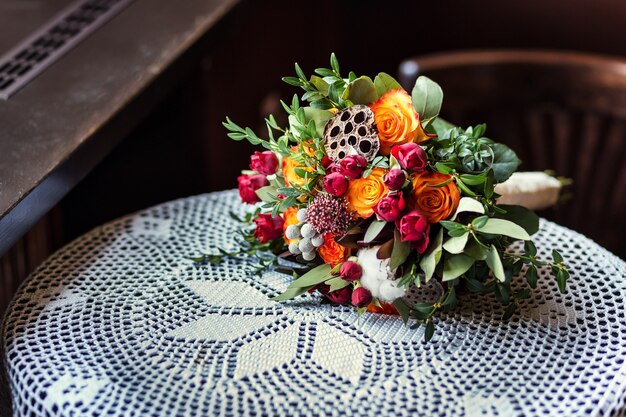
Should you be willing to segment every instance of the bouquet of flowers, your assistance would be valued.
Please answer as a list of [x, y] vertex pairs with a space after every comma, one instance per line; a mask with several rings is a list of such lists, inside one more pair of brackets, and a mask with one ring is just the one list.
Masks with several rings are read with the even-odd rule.
[[[434, 330], [433, 317], [438, 311], [455, 308], [459, 293], [491, 293], [506, 306], [503, 319], [511, 317], [521, 299], [530, 297], [530, 290], [537, 285], [538, 268], [551, 268], [560, 290], [564, 293], [568, 273], [560, 254], [554, 251], [552, 261], [540, 260], [530, 237], [538, 228], [538, 216], [521, 206], [499, 204], [495, 186], [507, 180], [521, 163], [510, 148], [485, 137], [485, 124], [461, 129], [439, 117], [443, 94], [439, 85], [425, 77], [419, 77], [409, 95], [392, 76], [380, 72], [374, 79], [351, 72], [344, 78], [333, 53], [329, 68], [319, 68], [309, 77], [295, 64], [296, 76], [282, 78], [286, 83], [304, 89], [302, 97], [294, 96], [290, 104], [282, 103], [288, 117], [288, 127], [280, 127], [274, 116], [267, 117], [267, 139], [259, 137], [250, 128], [242, 128], [227, 118], [224, 124], [233, 140], [246, 140], [265, 149], [252, 154], [249, 169], [238, 178], [240, 197], [257, 208], [244, 219], [250, 226], [242, 229], [241, 251], [208, 257], [213, 262], [242, 252], [259, 256], [263, 268], [275, 262], [277, 253], [295, 260], [307, 267], [276, 300], [287, 300], [309, 291], [318, 291], [332, 303], [353, 305], [360, 314], [365, 311], [399, 314], [406, 321], [410, 319], [426, 326], [425, 339], [431, 339]], [[427, 301], [408, 298], [412, 288], [419, 288], [433, 280], [439, 283], [442, 290], [439, 299]], [[509, 245], [518, 240], [524, 241], [523, 249], [511, 249]], [[512, 287], [511, 282], [524, 276], [525, 284]]]

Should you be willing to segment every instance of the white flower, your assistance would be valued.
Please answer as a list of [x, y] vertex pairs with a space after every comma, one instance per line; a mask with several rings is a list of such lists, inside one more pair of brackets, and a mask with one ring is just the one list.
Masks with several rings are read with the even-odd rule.
[[398, 288], [394, 279], [395, 270], [391, 271], [389, 268], [389, 259], [378, 259], [376, 255], [380, 246], [360, 249], [357, 254], [357, 261], [362, 268], [363, 272], [360, 281], [363, 286], [371, 292], [373, 296], [384, 302], [391, 302], [405, 295], [405, 288]]

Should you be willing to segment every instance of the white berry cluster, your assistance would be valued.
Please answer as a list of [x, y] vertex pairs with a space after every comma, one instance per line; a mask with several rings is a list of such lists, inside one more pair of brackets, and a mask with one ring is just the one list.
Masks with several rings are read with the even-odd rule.
[[301, 254], [305, 261], [312, 261], [316, 256], [316, 249], [324, 244], [324, 237], [316, 231], [311, 224], [306, 222], [306, 209], [302, 208], [297, 213], [298, 224], [290, 225], [286, 228], [285, 233], [286, 238], [292, 240], [288, 248], [291, 253], [295, 255]]

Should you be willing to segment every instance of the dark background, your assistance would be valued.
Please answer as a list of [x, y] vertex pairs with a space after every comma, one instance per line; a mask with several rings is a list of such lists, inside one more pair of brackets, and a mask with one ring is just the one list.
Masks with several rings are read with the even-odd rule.
[[280, 114], [278, 99], [289, 99], [298, 90], [281, 82], [281, 76], [293, 74], [293, 64], [296, 60], [308, 74], [320, 66], [328, 66], [330, 52], [336, 52], [344, 73], [352, 69], [358, 74], [373, 74], [382, 71], [395, 75], [402, 60], [416, 55], [464, 49], [515, 48], [570, 50], [626, 56], [626, 2], [602, 0], [592, 2], [577, 0], [438, 1], [323, 1], [311, 2], [272, 0], [268, 1], [243, 1], [202, 40], [197, 60], [178, 76], [179, 81], [173, 92], [86, 178], [66, 197], [55, 211], [62, 224], [54, 241], [57, 246], [108, 220], [164, 201], [195, 194], [236, 187], [236, 178], [240, 170], [246, 167], [253, 148], [248, 144], [229, 140], [221, 123], [227, 115], [242, 126], [249, 126], [262, 134], [264, 130], [263, 118], [272, 112]]

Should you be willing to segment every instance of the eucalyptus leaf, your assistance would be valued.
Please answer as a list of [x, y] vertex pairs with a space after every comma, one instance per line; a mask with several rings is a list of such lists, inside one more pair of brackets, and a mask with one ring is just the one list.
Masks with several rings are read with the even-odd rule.
[[505, 213], [496, 213], [494, 217], [511, 221], [524, 228], [529, 235], [532, 235], [539, 230], [539, 217], [531, 210], [525, 207], [517, 205], [499, 205], [500, 208], [505, 210]]
[[485, 215], [484, 216], [480, 216], [472, 220], [472, 223], [471, 223], [474, 228], [480, 228], [484, 226], [489, 219], [489, 217]]
[[475, 260], [471, 257], [464, 254], [457, 254], [449, 257], [444, 260], [444, 265], [442, 281], [449, 281], [458, 277], [462, 275], [469, 270], [472, 265], [474, 264]]
[[472, 240], [467, 246], [464, 250], [465, 254], [477, 260], [485, 260], [487, 256], [488, 250], [483, 246]]
[[424, 271], [425, 277], [427, 283], [432, 277], [435, 271], [435, 269], [441, 258], [442, 254], [443, 230], [442, 227], [437, 234], [436, 238], [432, 241], [430, 243], [426, 251], [423, 255], [420, 261], [420, 268]]
[[486, 262], [492, 272], [498, 281], [503, 282], [505, 281], [505, 276], [503, 267], [501, 259], [499, 254], [495, 246], [491, 245], [486, 258]]
[[284, 301], [292, 299], [306, 292], [316, 285], [312, 285], [307, 287], [289, 287], [286, 291], [275, 297], [271, 298], [271, 300], [278, 301]]
[[512, 175], [517, 169], [521, 163], [514, 151], [504, 144], [496, 143], [492, 146], [494, 154], [494, 159], [491, 167], [494, 173], [494, 183], [502, 183]]
[[451, 131], [457, 127], [439, 116], [431, 121], [430, 126], [432, 127], [439, 138], [445, 138], [449, 137]]
[[383, 95], [388, 91], [396, 89], [402, 88], [400, 84], [391, 76], [383, 72], [381, 72], [375, 77], [374, 82], [377, 92], [379, 97]]
[[418, 114], [419, 114], [420, 120], [424, 121], [438, 116], [442, 105], [443, 97], [443, 91], [439, 85], [425, 76], [420, 76], [416, 81], [415, 85], [412, 91], [412, 97], [413, 105]]
[[471, 212], [483, 214], [486, 212], [482, 203], [475, 199], [470, 197], [464, 197], [460, 199], [456, 212], [452, 219], [455, 219], [458, 214], [462, 212]]
[[373, 81], [368, 76], [361, 76], [350, 83], [346, 91], [347, 98], [355, 104], [361, 104], [365, 105], [374, 102], [378, 99], [378, 93]]
[[372, 241], [378, 236], [385, 226], [386, 226], [387, 222], [379, 220], [374, 220], [370, 225], [367, 230], [364, 237], [364, 243], [368, 243]]
[[483, 233], [505, 235], [517, 239], [525, 240], [529, 240], [530, 238], [529, 234], [520, 226], [510, 221], [501, 219], [494, 218], [490, 218], [481, 228], [476, 228], [476, 231]]
[[265, 186], [260, 188], [255, 191], [256, 194], [262, 201], [267, 202], [273, 202], [277, 200], [277, 192], [276, 187], [272, 186]]
[[469, 236], [469, 232], [466, 232], [462, 235], [457, 237], [453, 237], [449, 239], [443, 244], [443, 248], [448, 252], [452, 254], [457, 254], [462, 253], [468, 240]]
[[432, 338], [434, 334], [435, 328], [434, 329], [434, 324], [431, 319], [426, 325], [424, 336], [424, 340], [427, 342], [429, 342]]
[[305, 119], [307, 123], [312, 120], [315, 124], [316, 133], [319, 137], [323, 137], [324, 129], [328, 120], [333, 117], [333, 113], [327, 110], [310, 107], [304, 107]]

